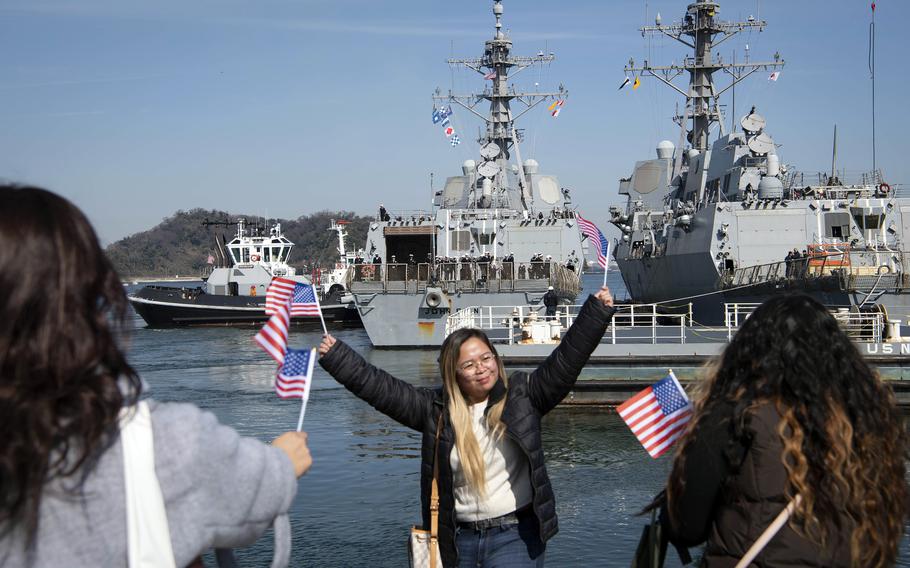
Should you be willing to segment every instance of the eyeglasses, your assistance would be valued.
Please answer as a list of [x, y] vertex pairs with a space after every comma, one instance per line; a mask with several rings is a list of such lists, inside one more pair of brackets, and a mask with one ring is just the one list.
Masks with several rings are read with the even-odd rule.
[[488, 365], [497, 358], [492, 352], [487, 352], [475, 360], [466, 361], [457, 367], [463, 372], [470, 372], [475, 371], [479, 368], [488, 366]]

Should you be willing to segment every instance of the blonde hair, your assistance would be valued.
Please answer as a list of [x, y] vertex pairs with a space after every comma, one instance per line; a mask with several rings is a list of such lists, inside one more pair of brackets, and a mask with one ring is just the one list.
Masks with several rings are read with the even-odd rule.
[[[508, 386], [504, 367], [495, 349], [484, 332], [477, 329], [461, 329], [449, 335], [443, 344], [440, 355], [439, 364], [445, 390], [448, 396], [448, 410], [455, 434], [455, 445], [464, 474], [469, 485], [478, 496], [482, 497], [486, 495], [485, 466], [479, 443], [473, 431], [471, 405], [457, 384], [457, 368], [461, 347], [468, 339], [475, 338], [484, 342], [496, 358], [499, 378]], [[506, 398], [504, 398], [491, 406], [486, 413], [486, 426], [494, 439], [499, 440], [504, 433], [505, 425], [501, 420]]]

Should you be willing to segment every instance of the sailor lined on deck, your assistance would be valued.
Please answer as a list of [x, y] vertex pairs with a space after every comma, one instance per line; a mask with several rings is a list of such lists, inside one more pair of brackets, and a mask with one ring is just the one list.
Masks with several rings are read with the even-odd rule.
[[558, 532], [554, 494], [544, 464], [541, 436], [541, 419], [569, 393], [587, 359], [598, 344], [615, 311], [610, 291], [605, 287], [587, 300], [568, 332], [547, 360], [531, 373], [519, 371], [507, 377], [494, 346], [480, 329], [460, 329], [447, 337], [438, 357], [443, 386], [423, 389], [400, 380], [371, 365], [346, 344], [327, 334], [319, 348], [321, 365], [343, 386], [384, 414], [410, 428], [422, 432], [421, 496], [423, 524], [428, 527], [430, 520], [429, 501], [436, 449], [437, 419], [442, 419], [438, 450], [439, 516], [439, 547], [445, 568], [458, 566], [485, 567], [504, 565], [522, 567], [543, 567], [546, 542]]

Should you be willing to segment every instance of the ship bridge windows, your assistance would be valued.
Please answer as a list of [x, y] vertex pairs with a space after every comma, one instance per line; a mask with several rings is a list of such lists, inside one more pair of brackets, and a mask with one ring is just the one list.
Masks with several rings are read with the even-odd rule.
[[860, 230], [877, 230], [883, 227], [885, 217], [884, 213], [872, 211], [872, 210], [864, 208], [850, 208], [855, 222]]
[[825, 236], [829, 238], [847, 239], [850, 232], [850, 215], [845, 212], [832, 212], [825, 214], [824, 218], [825, 228]]

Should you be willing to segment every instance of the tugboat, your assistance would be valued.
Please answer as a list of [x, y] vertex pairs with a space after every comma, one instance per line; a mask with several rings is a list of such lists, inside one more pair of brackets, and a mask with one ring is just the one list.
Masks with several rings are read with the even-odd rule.
[[[129, 297], [132, 306], [150, 327], [211, 326], [215, 325], [250, 326], [260, 325], [269, 319], [265, 312], [266, 291], [273, 277], [282, 277], [309, 284], [310, 279], [298, 274], [287, 262], [294, 244], [283, 236], [279, 222], [272, 226], [266, 235], [262, 227], [247, 229], [245, 219], [239, 219], [236, 235], [228, 244], [216, 237], [216, 253], [219, 258], [210, 257], [211, 265], [203, 276], [203, 286], [191, 288], [148, 285]], [[356, 310], [330, 299], [321, 305], [323, 316], [327, 324], [359, 326], [360, 322]], [[294, 316], [291, 324], [321, 326], [319, 316]], [[219, 222], [205, 222], [209, 225]]]

